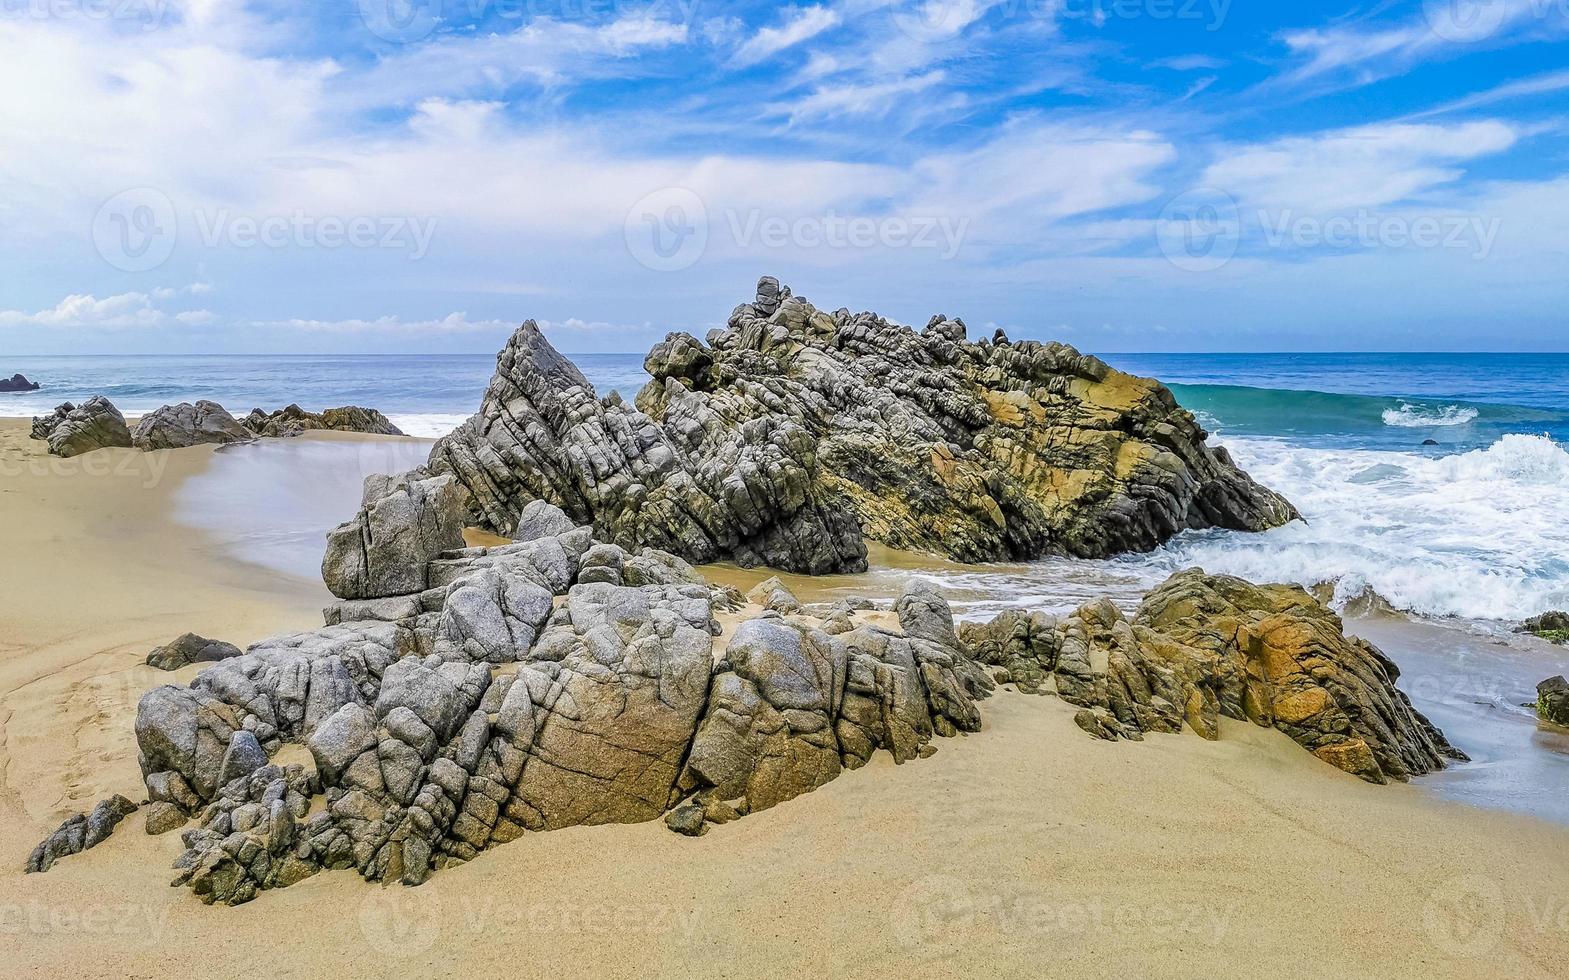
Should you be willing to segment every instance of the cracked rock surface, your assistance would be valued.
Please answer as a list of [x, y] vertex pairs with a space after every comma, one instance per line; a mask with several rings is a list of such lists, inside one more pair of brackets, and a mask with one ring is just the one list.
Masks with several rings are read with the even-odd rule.
[[1444, 768], [1448, 761], [1466, 759], [1396, 686], [1399, 668], [1370, 643], [1345, 635], [1341, 618], [1300, 587], [1256, 584], [1192, 569], [1178, 573], [1149, 594], [1130, 621], [1108, 600], [1089, 603], [1065, 619], [1009, 610], [987, 624], [964, 624], [960, 634], [980, 662], [1002, 668], [997, 678], [1032, 693], [1052, 693], [1084, 709], [1074, 720], [1095, 737], [1141, 739], [1146, 732], [1176, 733], [1186, 726], [1205, 738], [1218, 739], [1221, 716], [1279, 729], [1325, 762], [1370, 782], [1402, 781]]
[[[371, 880], [420, 884], [436, 871], [523, 835], [568, 827], [667, 819], [673, 829], [691, 834], [806, 793], [886, 749], [898, 763], [931, 754], [933, 737], [979, 730], [976, 700], [991, 691], [990, 679], [960, 645], [946, 601], [928, 586], [916, 586], [898, 603], [899, 630], [856, 621], [847, 603], [812, 617], [779, 586], [776, 607], [738, 624], [716, 658], [717, 610], [741, 607], [735, 590], [707, 585], [683, 559], [647, 547], [630, 556], [555, 509], [533, 508], [531, 539], [493, 547], [452, 549], [432, 558], [416, 592], [334, 605], [321, 629], [271, 638], [203, 670], [188, 687], [163, 686], [143, 696], [136, 733], [150, 801], [147, 832], [162, 833], [190, 820], [176, 880], [206, 902], [239, 903], [326, 869], [351, 869]], [[275, 758], [290, 743], [306, 748], [312, 765], [281, 765]]]
[[32, 419], [31, 438], [47, 442], [49, 454], [67, 458], [105, 448], [131, 448], [132, 436], [123, 415], [110, 401], [102, 396], [94, 396], [78, 406], [68, 402], [57, 407], [51, 415]]
[[[410, 483], [448, 475], [460, 486], [469, 523], [501, 535], [535, 533], [531, 505], [543, 500], [630, 554], [649, 546], [699, 564], [723, 559], [811, 574], [864, 570], [867, 539], [971, 562], [1053, 556], [1095, 557], [1153, 548], [1181, 530], [1214, 527], [1258, 531], [1295, 519], [1291, 504], [1242, 473], [1159, 382], [1126, 375], [1065, 345], [968, 339], [963, 321], [938, 316], [919, 332], [870, 313], [823, 312], [771, 279], [763, 279], [755, 295], [704, 341], [672, 333], [644, 361], [652, 378], [630, 406], [613, 394], [603, 398], [529, 320], [509, 339], [477, 415], [435, 445], [427, 465], [407, 476]], [[362, 582], [378, 577], [374, 567], [363, 576], [330, 583], [342, 599], [374, 598]], [[367, 528], [378, 503], [369, 497], [354, 524]], [[353, 552], [354, 534], [345, 532], [332, 549]]]

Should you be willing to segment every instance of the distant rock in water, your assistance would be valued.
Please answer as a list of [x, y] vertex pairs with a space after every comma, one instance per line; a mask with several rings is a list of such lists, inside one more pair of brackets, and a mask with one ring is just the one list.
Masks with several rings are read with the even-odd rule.
[[298, 435], [302, 432], [324, 430], [398, 436], [405, 435], [379, 411], [356, 406], [331, 408], [319, 413], [307, 412], [295, 403], [269, 414], [255, 408], [240, 424], [259, 437], [288, 437]]
[[[579, 370], [551, 346], [532, 320], [522, 325], [503, 350], [478, 414], [437, 444], [426, 467], [410, 478], [450, 474], [461, 484], [472, 524], [501, 535], [511, 534], [531, 500], [545, 500], [626, 550], [654, 547], [698, 563], [723, 559], [813, 574], [864, 569], [867, 539], [970, 561], [1029, 559], [1054, 554], [1093, 557], [1153, 548], [1184, 529], [1265, 530], [1298, 517], [1290, 503], [1242, 473], [1160, 383], [1127, 375], [1059, 343], [966, 341], [963, 322], [937, 317], [920, 333], [869, 313], [821, 312], [772, 279], [763, 279], [753, 302], [739, 307], [707, 343], [674, 333], [650, 352], [645, 365], [653, 377], [632, 408], [613, 395], [601, 399]], [[349, 547], [363, 513], [337, 539]]]
[[1537, 710], [1540, 717], [1550, 722], [1563, 726], [1569, 727], [1569, 681], [1560, 675], [1541, 682], [1537, 688], [1538, 693]]
[[50, 416], [33, 418], [31, 438], [46, 441], [50, 454], [67, 458], [105, 448], [131, 448], [132, 437], [123, 415], [110, 401], [102, 396], [94, 396], [78, 407], [68, 402], [58, 406]]
[[39, 390], [40, 384], [32, 382], [23, 375], [19, 373], [14, 375], [9, 379], [0, 379], [0, 392], [10, 393], [15, 392], [26, 392]]
[[1093, 736], [1139, 740], [1148, 732], [1179, 733], [1185, 724], [1204, 738], [1218, 739], [1220, 716], [1275, 727], [1326, 762], [1372, 783], [1399, 781], [1445, 768], [1446, 761], [1467, 758], [1397, 690], [1398, 667], [1371, 644], [1346, 635], [1336, 613], [1297, 586], [1256, 584], [1192, 569], [1177, 574], [1149, 594], [1130, 623], [1108, 600], [1091, 603], [1063, 621], [1037, 613], [1008, 611], [988, 624], [964, 624], [960, 636], [978, 660], [1004, 669], [998, 678], [1031, 693], [1053, 693], [1085, 709], [1075, 720]]
[[1569, 643], [1569, 613], [1558, 611], [1551, 611], [1527, 620], [1515, 632], [1529, 633], [1558, 644]]
[[142, 418], [132, 435], [134, 447], [147, 451], [182, 448], [200, 444], [229, 444], [253, 440], [256, 436], [237, 421], [219, 404], [202, 399], [194, 404], [186, 403], [162, 407]]

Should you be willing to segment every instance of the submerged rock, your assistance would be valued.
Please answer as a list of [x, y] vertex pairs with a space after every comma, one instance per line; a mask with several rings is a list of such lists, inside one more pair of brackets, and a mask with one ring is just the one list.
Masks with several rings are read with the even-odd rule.
[[1176, 733], [1186, 726], [1205, 738], [1218, 739], [1221, 716], [1277, 728], [1328, 763], [1376, 784], [1441, 770], [1448, 760], [1465, 759], [1395, 686], [1399, 669], [1370, 643], [1345, 635], [1339, 616], [1297, 586], [1261, 586], [1192, 568], [1174, 576], [1148, 595], [1131, 622], [1107, 600], [1089, 604], [1062, 621], [1036, 614], [1006, 613], [987, 624], [963, 626], [962, 636], [981, 662], [1001, 667], [1022, 690], [1055, 694], [1086, 709], [1075, 720], [1094, 736], [1133, 738], [1147, 732]]
[[0, 392], [6, 393], [36, 391], [41, 387], [38, 383], [30, 381], [23, 375], [19, 373], [14, 375], [9, 379], [0, 379]]
[[102, 396], [94, 396], [80, 406], [65, 403], [57, 407], [51, 415], [33, 418], [31, 438], [47, 441], [49, 454], [67, 458], [105, 448], [131, 448], [132, 437], [124, 417], [110, 401]]
[[1569, 681], [1560, 675], [1541, 682], [1537, 687], [1538, 699], [1536, 706], [1539, 716], [1545, 720], [1560, 725], [1569, 727]]
[[631, 407], [615, 397], [600, 398], [579, 370], [553, 348], [532, 320], [522, 325], [503, 350], [478, 414], [438, 443], [413, 480], [449, 474], [463, 487], [469, 523], [499, 535], [533, 533], [539, 500], [631, 554], [649, 546], [697, 563], [726, 560], [812, 574], [865, 569], [867, 539], [971, 561], [1035, 558], [1055, 554], [1095, 557], [1155, 547], [1181, 530], [1215, 527], [1261, 531], [1297, 517], [1288, 501], [1248, 479], [1158, 382], [1126, 375], [1060, 344], [967, 342], [963, 322], [937, 317], [920, 333], [872, 314], [823, 313], [770, 278], [706, 343], [675, 333], [649, 352], [645, 365], [653, 378]]
[[210, 401], [200, 400], [193, 405], [188, 403], [162, 407], [142, 418], [131, 436], [134, 446], [145, 451], [180, 448], [201, 444], [228, 444], [250, 441], [256, 437], [232, 417], [222, 406]]
[[76, 854], [93, 847], [105, 840], [124, 817], [135, 811], [138, 805], [119, 794], [101, 801], [88, 813], [79, 813], [69, 818], [54, 832], [32, 851], [25, 866], [26, 873], [38, 873], [46, 871], [60, 858]]
[[240, 422], [242, 426], [257, 436], [270, 437], [292, 437], [307, 431], [324, 430], [398, 436], [405, 435], [378, 410], [354, 406], [327, 409], [320, 413], [307, 412], [295, 403], [282, 409], [268, 414], [256, 408]]
[[1516, 632], [1529, 633], [1558, 644], [1569, 643], [1569, 613], [1558, 611], [1551, 611], [1527, 620]]

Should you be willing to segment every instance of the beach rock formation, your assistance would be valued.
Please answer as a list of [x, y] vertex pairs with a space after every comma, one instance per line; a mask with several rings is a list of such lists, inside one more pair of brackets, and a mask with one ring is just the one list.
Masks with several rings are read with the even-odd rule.
[[1278, 728], [1327, 763], [1371, 782], [1382, 783], [1443, 769], [1447, 761], [1465, 759], [1395, 686], [1399, 668], [1371, 644], [1345, 635], [1342, 622], [1332, 610], [1295, 585], [1261, 586], [1192, 568], [1174, 576], [1148, 595], [1131, 621], [1106, 599], [1089, 604], [1062, 620], [1036, 613], [1007, 612], [986, 624], [964, 624], [960, 636], [980, 662], [1002, 668], [997, 677], [1028, 692], [1052, 693], [1084, 709], [1075, 720], [1093, 736], [1138, 739], [1148, 732], [1176, 733], [1186, 726], [1205, 738], [1218, 739], [1221, 716]]
[[1558, 611], [1551, 611], [1527, 620], [1516, 632], [1530, 633], [1555, 643], [1569, 643], [1569, 613]]
[[[436, 445], [426, 466], [408, 476], [414, 482], [447, 474], [461, 487], [470, 524], [503, 536], [515, 532], [531, 502], [545, 501], [628, 553], [648, 546], [699, 563], [723, 559], [813, 574], [864, 569], [867, 539], [971, 561], [1034, 558], [1054, 554], [1094, 557], [1154, 547], [1182, 529], [1215, 527], [1261, 531], [1297, 517], [1289, 502], [1246, 477], [1158, 382], [1122, 374], [1061, 344], [966, 341], [963, 322], [937, 317], [920, 333], [869, 313], [821, 312], [771, 279], [763, 279], [753, 302], [742, 306], [705, 343], [674, 333], [647, 355], [651, 380], [631, 407], [614, 395], [602, 398], [529, 320], [508, 341], [478, 414]], [[371, 569], [347, 582], [342, 599], [375, 598], [357, 585], [379, 578]], [[353, 535], [343, 535], [333, 547], [353, 549]]]
[[256, 437], [221, 406], [211, 401], [199, 400], [194, 405], [187, 403], [162, 407], [143, 417], [132, 434], [132, 443], [136, 448], [146, 451], [180, 448], [201, 444], [227, 444], [251, 441]]
[[50, 416], [33, 418], [31, 437], [47, 442], [49, 453], [66, 458], [105, 448], [131, 448], [132, 437], [123, 415], [110, 401], [102, 396], [94, 396], [78, 407], [69, 402], [58, 406]]
[[78, 813], [67, 819], [63, 824], [32, 851], [25, 866], [25, 873], [40, 873], [49, 870], [58, 859], [90, 849], [108, 838], [120, 821], [137, 809], [137, 805], [119, 794], [99, 802], [90, 813]]
[[148, 665], [166, 671], [173, 671], [194, 663], [210, 663], [241, 656], [243, 651], [233, 645], [225, 642], [208, 639], [193, 633], [186, 633], [170, 643], [152, 650], [145, 659]]
[[1569, 681], [1560, 675], [1541, 682], [1537, 687], [1538, 699], [1536, 707], [1539, 716], [1544, 720], [1563, 726], [1569, 727]]
[[23, 375], [19, 373], [14, 375], [9, 379], [0, 379], [0, 392], [9, 393], [34, 391], [39, 390], [40, 384], [30, 381]]
[[[673, 829], [693, 834], [811, 790], [885, 749], [899, 762], [931, 754], [933, 737], [977, 730], [990, 679], [959, 644], [946, 601], [929, 587], [914, 587], [898, 605], [899, 630], [857, 621], [843, 609], [826, 619], [762, 610], [738, 625], [715, 662], [716, 611], [740, 602], [733, 590], [709, 586], [679, 557], [649, 549], [631, 555], [540, 506], [530, 511], [531, 540], [443, 552], [427, 564], [425, 578], [406, 595], [340, 603], [326, 614], [336, 626], [270, 639], [202, 671], [188, 687], [161, 686], [142, 698], [135, 729], [150, 801], [149, 833], [178, 827], [191, 817], [177, 879], [207, 902], [236, 903], [326, 869], [353, 869], [368, 879], [418, 884], [439, 869], [526, 834], [572, 826], [667, 819]], [[283, 765], [272, 760], [286, 742], [306, 746], [314, 765]]]
[[320, 413], [307, 412], [295, 403], [268, 414], [256, 408], [241, 421], [241, 425], [256, 436], [267, 437], [292, 437], [307, 431], [324, 430], [398, 436], [405, 435], [378, 410], [354, 406], [327, 409]]

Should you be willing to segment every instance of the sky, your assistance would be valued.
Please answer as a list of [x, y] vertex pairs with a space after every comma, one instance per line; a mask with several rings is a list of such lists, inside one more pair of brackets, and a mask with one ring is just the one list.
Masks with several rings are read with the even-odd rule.
[[494, 352], [522, 319], [535, 318], [564, 352], [642, 351], [674, 329], [704, 335], [771, 274], [823, 308], [869, 309], [918, 327], [940, 312], [980, 333], [1065, 341], [1088, 351], [1569, 350], [1569, 0], [1305, 0], [829, 0], [797, 5], [706, 0], [0, 0], [0, 353]]

